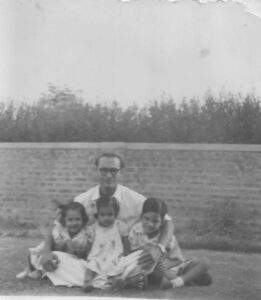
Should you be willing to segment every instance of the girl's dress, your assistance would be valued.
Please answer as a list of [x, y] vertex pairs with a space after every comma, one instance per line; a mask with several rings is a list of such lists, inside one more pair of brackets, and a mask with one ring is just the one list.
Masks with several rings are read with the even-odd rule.
[[108, 277], [118, 275], [121, 271], [118, 267], [120, 261], [123, 255], [123, 250], [122, 237], [127, 236], [126, 227], [121, 221], [117, 220], [109, 227], [103, 227], [97, 222], [92, 225], [87, 229], [89, 238], [92, 243], [92, 247], [88, 257], [86, 265], [89, 270], [95, 272], [95, 276], [91, 284], [96, 288], [101, 288], [101, 289], [109, 287], [108, 282]]
[[54, 285], [77, 286], [81, 286], [83, 285], [87, 251], [89, 243], [88, 234], [86, 228], [83, 228], [78, 234], [71, 238], [66, 228], [59, 223], [57, 223], [54, 228], [52, 232], [53, 241], [54, 241], [53, 253], [57, 255], [59, 261], [58, 268], [52, 272], [48, 272], [44, 271], [43, 267], [40, 261], [42, 257], [44, 246], [44, 241], [36, 247], [29, 249], [30, 253], [30, 257], [31, 263], [35, 269], [43, 272], [43, 276], [47, 276], [51, 280]]
[[138, 260], [143, 251], [139, 250], [134, 252], [126, 256], [123, 256], [123, 250], [122, 238], [127, 236], [125, 224], [118, 220], [117, 219], [111, 227], [102, 227], [96, 222], [88, 228], [88, 235], [93, 244], [86, 263], [87, 268], [95, 273], [95, 276], [92, 281], [92, 286], [96, 288], [102, 289], [111, 288], [111, 278], [120, 278], [124, 279], [143, 273], [138, 266]]
[[[55, 250], [64, 250], [64, 246], [75, 242], [77, 246], [81, 244], [83, 248], [88, 247], [89, 243], [93, 244], [87, 260], [78, 258], [75, 254], [58, 251], [52, 251], [56, 255], [59, 261], [57, 269], [51, 272], [45, 272], [44, 275], [48, 277], [54, 285], [65, 286], [70, 287], [75, 286], [82, 287], [84, 283], [86, 268], [90, 269], [96, 273], [92, 283], [95, 288], [104, 289], [111, 287], [110, 276], [118, 276], [124, 279], [130, 276], [135, 275], [140, 271], [137, 263], [142, 250], [136, 251], [127, 256], [123, 257], [123, 247], [121, 238], [126, 235], [125, 225], [120, 221], [116, 220], [112, 226], [108, 227], [103, 227], [96, 223], [81, 232], [71, 240], [64, 229], [59, 226], [53, 233], [53, 237], [57, 244]], [[35, 267], [39, 270], [44, 270], [40, 264], [41, 254], [44, 245], [43, 243], [37, 247], [31, 249], [31, 258]], [[68, 249], [74, 249], [71, 245]]]
[[[170, 270], [172, 274], [177, 274], [183, 270], [192, 260], [185, 259], [180, 248], [178, 243], [174, 235], [172, 235], [171, 239], [166, 248], [166, 252], [160, 261], [158, 265], [159, 265], [163, 268]], [[148, 244], [157, 244], [158, 238], [159, 238], [159, 234], [154, 237], [149, 239], [146, 233], [144, 232], [143, 227], [141, 221], [133, 226], [129, 234], [129, 239], [131, 246], [131, 250], [136, 250]], [[156, 273], [156, 268], [155, 271]]]

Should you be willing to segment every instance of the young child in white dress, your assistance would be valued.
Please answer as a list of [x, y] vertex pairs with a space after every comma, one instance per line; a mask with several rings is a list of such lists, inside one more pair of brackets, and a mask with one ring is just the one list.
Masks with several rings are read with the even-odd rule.
[[[55, 224], [51, 234], [51, 241], [49, 241], [51, 245], [51, 251], [55, 251], [51, 253], [51, 261], [47, 262], [51, 264], [53, 269], [57, 269], [60, 260], [57, 258], [56, 251], [67, 253], [80, 259], [86, 259], [89, 247], [88, 237], [86, 229], [86, 225], [88, 221], [84, 206], [81, 203], [73, 202], [69, 204], [60, 206], [61, 210], [60, 220], [58, 220]], [[29, 265], [26, 270], [18, 274], [16, 277], [20, 279], [25, 277], [36, 278], [40, 278], [41, 276], [51, 274], [47, 264], [46, 265], [42, 263], [42, 256], [44, 253], [45, 242], [43, 242], [35, 248], [30, 248], [29, 261]]]
[[[162, 249], [164, 255], [156, 266], [152, 274], [148, 275], [150, 280], [160, 284], [161, 288], [167, 288], [172, 287], [174, 288], [192, 284], [199, 285], [210, 285], [212, 281], [211, 276], [207, 273], [208, 267], [208, 263], [206, 259], [185, 259], [182, 253], [178, 243], [174, 235], [173, 235], [166, 248]], [[168, 211], [167, 205], [161, 200], [154, 198], [149, 198], [144, 201], [141, 218], [141, 221], [134, 225], [129, 234], [129, 239], [132, 250], [136, 250], [141, 249], [152, 243], [153, 244], [157, 244], [159, 232], [164, 218]]]
[[94, 288], [104, 289], [110, 287], [111, 278], [118, 275], [120, 271], [117, 267], [122, 257], [126, 255], [130, 252], [130, 247], [128, 239], [128, 235], [124, 223], [116, 219], [119, 213], [119, 205], [116, 199], [112, 197], [100, 197], [96, 202], [97, 211], [96, 218], [96, 222], [87, 228], [89, 239], [92, 245], [88, 257], [86, 267], [87, 265], [83, 289], [85, 292], [89, 292]]

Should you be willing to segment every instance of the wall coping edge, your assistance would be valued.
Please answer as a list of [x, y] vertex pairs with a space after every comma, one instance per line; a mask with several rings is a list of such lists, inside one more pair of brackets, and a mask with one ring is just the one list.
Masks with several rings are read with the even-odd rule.
[[261, 152], [261, 145], [253, 144], [199, 144], [195, 143], [191, 144], [165, 143], [136, 143], [114, 142], [98, 142], [94, 143], [0, 143], [0, 149], [113, 149], [126, 150], [130, 149], [137, 150], [187, 150], [219, 151], [238, 151], [257, 152]]

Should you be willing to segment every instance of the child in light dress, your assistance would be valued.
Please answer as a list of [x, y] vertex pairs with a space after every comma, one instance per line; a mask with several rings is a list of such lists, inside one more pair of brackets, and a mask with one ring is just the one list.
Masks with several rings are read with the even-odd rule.
[[[73, 202], [66, 205], [60, 205], [61, 213], [59, 221], [55, 223], [48, 241], [51, 246], [51, 250], [49, 262], [47, 259], [43, 264], [42, 259], [45, 249], [45, 242], [42, 242], [41, 244], [34, 248], [29, 249], [30, 252], [29, 257], [29, 265], [26, 270], [15, 276], [20, 279], [26, 277], [35, 278], [39, 278], [45, 275], [51, 279], [54, 284], [59, 283], [60, 279], [57, 280], [55, 272], [50, 272], [58, 268], [60, 262], [57, 254], [63, 252], [79, 259], [86, 259], [89, 247], [88, 237], [86, 229], [86, 225], [88, 221], [84, 206], [81, 203]], [[62, 259], [68, 256], [61, 254]]]
[[[156, 266], [152, 274], [148, 275], [149, 281], [160, 284], [161, 288], [177, 287], [181, 287], [185, 285], [210, 285], [212, 281], [211, 276], [207, 273], [208, 269], [208, 263], [206, 259], [198, 259], [194, 258], [190, 259], [185, 259], [174, 235], [173, 235], [166, 248], [159, 246], [164, 253], [162, 258]], [[144, 201], [141, 218], [141, 221], [134, 225], [129, 234], [129, 240], [131, 245], [131, 249], [134, 250], [145, 248], [152, 243], [158, 245], [157, 243], [160, 230], [164, 217], [167, 213], [168, 209], [166, 204], [162, 201], [155, 198], [149, 198]]]
[[89, 292], [94, 288], [98, 288], [103, 289], [111, 287], [111, 282], [112, 278], [118, 275], [121, 271], [118, 267], [121, 258], [130, 252], [130, 247], [126, 230], [124, 223], [116, 219], [119, 213], [119, 205], [116, 199], [112, 197], [101, 197], [96, 202], [97, 211], [95, 223], [88, 227], [88, 231], [89, 241], [91, 242], [91, 246], [86, 265], [87, 267], [85, 275], [85, 280], [83, 288], [85, 292]]

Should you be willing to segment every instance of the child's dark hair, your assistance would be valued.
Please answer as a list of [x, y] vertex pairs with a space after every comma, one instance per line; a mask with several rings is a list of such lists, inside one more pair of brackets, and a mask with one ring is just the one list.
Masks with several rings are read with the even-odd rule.
[[164, 216], [168, 213], [168, 208], [167, 206], [163, 200], [152, 197], [148, 198], [144, 201], [142, 211], [142, 215], [148, 212], [152, 212], [160, 214], [160, 215], [163, 220]]
[[83, 226], [84, 226], [88, 223], [89, 219], [87, 215], [84, 206], [80, 203], [76, 202], [72, 202], [68, 204], [61, 204], [58, 206], [61, 210], [61, 214], [59, 222], [60, 222], [62, 226], [65, 226], [65, 222], [66, 214], [68, 210], [75, 210], [79, 212], [81, 214], [83, 222]]
[[113, 208], [115, 212], [115, 216], [117, 217], [119, 213], [120, 209], [119, 203], [118, 202], [116, 198], [107, 196], [101, 196], [96, 202], [97, 212], [96, 217], [102, 207], [111, 207]]

